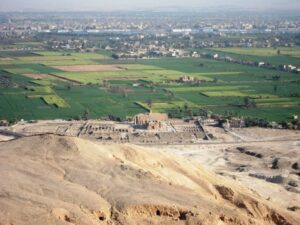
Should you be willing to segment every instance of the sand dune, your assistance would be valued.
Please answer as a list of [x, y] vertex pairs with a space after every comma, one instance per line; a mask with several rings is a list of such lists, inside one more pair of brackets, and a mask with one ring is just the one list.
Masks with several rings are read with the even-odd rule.
[[29, 137], [3, 143], [0, 143], [0, 225], [39, 224], [78, 224], [82, 225], [103, 224], [213, 224], [299, 224], [300, 218], [276, 206], [234, 182], [205, 171], [193, 162], [165, 153], [154, 151], [131, 145], [101, 145], [83, 139], [45, 135], [43, 136]]

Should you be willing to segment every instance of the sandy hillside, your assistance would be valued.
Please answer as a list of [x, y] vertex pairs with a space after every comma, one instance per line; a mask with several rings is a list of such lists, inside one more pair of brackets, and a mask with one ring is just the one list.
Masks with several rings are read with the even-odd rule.
[[103, 224], [213, 224], [299, 224], [300, 217], [281, 209], [246, 189], [239, 186], [234, 182], [207, 172], [192, 162], [164, 153], [130, 145], [99, 145], [86, 140], [46, 135], [44, 136], [28, 137], [0, 144], [0, 174], [1, 178], [0, 189], [0, 225], [37, 224], [78, 224], [82, 225]]
[[[300, 141], [295, 140], [287, 141], [247, 142], [205, 144], [195, 145], [159, 146], [160, 150], [190, 159], [207, 169], [230, 179], [238, 181], [243, 185], [256, 192], [265, 199], [268, 199], [281, 207], [294, 213], [299, 215], [300, 209]], [[152, 146], [152, 150], [156, 151], [158, 147]]]

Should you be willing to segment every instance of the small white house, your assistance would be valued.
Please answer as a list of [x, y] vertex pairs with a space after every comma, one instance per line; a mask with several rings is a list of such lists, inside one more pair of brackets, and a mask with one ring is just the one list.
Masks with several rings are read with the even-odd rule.
[[220, 58], [219, 57], [219, 54], [214, 54], [213, 58], [216, 59]]

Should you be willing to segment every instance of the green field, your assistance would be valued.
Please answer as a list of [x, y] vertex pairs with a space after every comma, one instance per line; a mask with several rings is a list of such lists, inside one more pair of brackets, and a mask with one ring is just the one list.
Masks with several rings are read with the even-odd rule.
[[[208, 52], [219, 53], [220, 55], [224, 55], [229, 56], [233, 58], [242, 60], [246, 61], [267, 62], [273, 65], [289, 65], [291, 64], [296, 66], [300, 66], [300, 47], [280, 47], [278, 48], [215, 48], [202, 50], [202, 52]], [[279, 49], [279, 54], [277, 53]]]
[[[104, 54], [98, 53], [90, 53], [68, 52], [61, 52], [55, 51], [51, 52], [45, 51], [39, 51], [37, 52], [27, 53], [27, 55], [22, 55], [22, 54], [19, 56], [15, 54], [12, 55], [12, 53], [8, 53], [7, 56], [13, 59], [9, 61], [0, 61], [0, 64], [4, 65], [9, 62], [11, 64], [41, 64], [50, 66], [69, 65], [82, 65], [95, 64], [95, 61], [99, 60], [108, 59], [109, 59], [109, 56]], [[5, 57], [5, 54], [2, 53], [1, 57]]]
[[[1, 52], [1, 57], [12, 59], [0, 61], [0, 119], [41, 119], [102, 118], [110, 115], [122, 118], [149, 111], [168, 113], [172, 116], [177, 117], [192, 115], [200, 115], [205, 110], [224, 115], [249, 116], [278, 121], [289, 120], [293, 114], [300, 115], [300, 75], [291, 73], [201, 58], [172, 58], [125, 60], [112, 60], [107, 52], [89, 53], [59, 51], [15, 52]], [[209, 51], [221, 52], [258, 59], [273, 59], [284, 58], [284, 61], [300, 61], [298, 53], [299, 48], [293, 49], [281, 48], [281, 55], [277, 57], [275, 49], [214, 49]], [[121, 70], [67, 72], [53, 67], [61, 65], [96, 65], [117, 64]], [[192, 83], [177, 83], [179, 77], [189, 76], [199, 81]], [[256, 108], [246, 108], [244, 104], [245, 97], [249, 97], [256, 102]], [[30, 78], [24, 74], [38, 74], [45, 75], [38, 79]], [[275, 76], [281, 78], [277, 80], [271, 79]]]
[[212, 49], [214, 50], [226, 52], [231, 53], [244, 55], [263, 56], [269, 57], [270, 56], [277, 56], [278, 54], [278, 50], [280, 51], [280, 55], [291, 57], [296, 57], [300, 58], [300, 47], [289, 48], [287, 47], [283, 47], [279, 48], [234, 48], [224, 48]]

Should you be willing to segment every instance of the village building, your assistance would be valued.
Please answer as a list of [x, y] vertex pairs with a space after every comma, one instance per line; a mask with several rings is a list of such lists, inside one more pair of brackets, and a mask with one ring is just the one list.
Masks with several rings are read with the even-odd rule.
[[179, 80], [179, 82], [183, 83], [194, 82], [195, 80], [196, 79], [192, 76], [183, 76], [185, 77], [180, 77]]
[[192, 55], [193, 58], [199, 58], [200, 56], [197, 52], [193, 52]]
[[214, 54], [213, 57], [215, 59], [219, 59], [219, 54]]
[[299, 69], [295, 66], [291, 65], [284, 65], [284, 70], [292, 72], [298, 72], [298, 70], [296, 69]]

